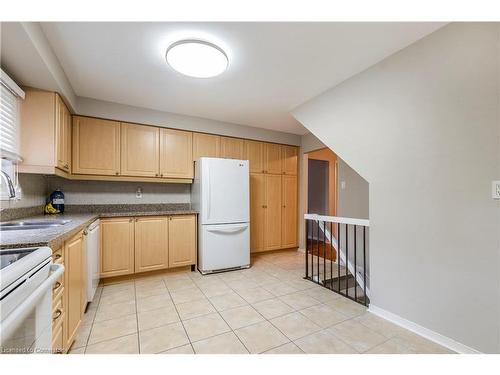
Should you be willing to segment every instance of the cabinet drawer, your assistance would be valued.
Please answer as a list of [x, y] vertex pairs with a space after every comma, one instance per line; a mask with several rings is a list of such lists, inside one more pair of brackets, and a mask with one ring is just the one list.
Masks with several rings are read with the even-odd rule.
[[53, 250], [52, 255], [52, 260], [54, 264], [64, 264], [64, 255], [63, 250], [64, 249], [60, 248], [56, 250]]
[[64, 316], [64, 309], [62, 301], [62, 295], [61, 293], [61, 298], [57, 299], [53, 304], [52, 319], [52, 323], [53, 331], [56, 326], [57, 326], [63, 322]]

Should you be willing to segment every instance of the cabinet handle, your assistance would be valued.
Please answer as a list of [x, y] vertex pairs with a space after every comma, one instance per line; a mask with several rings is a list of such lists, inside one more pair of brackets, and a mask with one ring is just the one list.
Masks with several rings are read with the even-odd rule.
[[130, 217], [129, 222], [133, 222], [133, 219], [131, 218]]
[[69, 169], [69, 165], [67, 164], [65, 164], [64, 167], [65, 169]]
[[119, 175], [119, 172], [115, 172], [115, 175]]
[[54, 256], [54, 260], [60, 259], [61, 258], [61, 254], [57, 254]]
[[54, 321], [55, 321], [62, 315], [62, 311], [59, 309], [57, 309], [52, 319]]
[[283, 208], [286, 208], [286, 205], [283, 205]]
[[263, 173], [265, 173], [265, 170], [260, 171]]
[[157, 177], [160, 175], [157, 173], [154, 175]]
[[286, 173], [284, 170], [283, 174], [285, 175]]
[[53, 291], [54, 291], [58, 289], [61, 285], [62, 284], [58, 281], [54, 284]]
[[163, 177], [163, 174], [160, 174], [160, 177]]

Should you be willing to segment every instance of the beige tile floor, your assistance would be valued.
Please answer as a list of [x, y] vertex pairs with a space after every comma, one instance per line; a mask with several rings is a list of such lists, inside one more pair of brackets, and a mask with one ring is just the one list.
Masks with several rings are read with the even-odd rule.
[[89, 307], [70, 353], [80, 354], [143, 353], [182, 354], [205, 353], [271, 353], [275, 354], [324, 353], [450, 353], [447, 349], [405, 330], [366, 311], [366, 308], [302, 278], [304, 271], [304, 253], [291, 251], [263, 255], [253, 258], [251, 269], [206, 276], [190, 271], [163, 274], [99, 287], [95, 300]]

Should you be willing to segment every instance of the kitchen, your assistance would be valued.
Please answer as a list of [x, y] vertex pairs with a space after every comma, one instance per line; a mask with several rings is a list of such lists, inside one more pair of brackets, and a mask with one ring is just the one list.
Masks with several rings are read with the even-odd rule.
[[[376, 23], [308, 22], [1, 22], [0, 64], [1, 187], [0, 232], [0, 352], [4, 354], [59, 354], [45, 357], [79, 361], [91, 354], [332, 354], [447, 354], [459, 351], [454, 343], [418, 330], [413, 323], [379, 311], [371, 302], [382, 300], [385, 294], [370, 277], [383, 278], [384, 272], [370, 272], [381, 265], [379, 247], [370, 252], [371, 240], [387, 227], [372, 235], [370, 224], [372, 185], [325, 143], [333, 141], [361, 156], [358, 144], [364, 133], [348, 139], [329, 130], [330, 125], [340, 126], [335, 116], [321, 117], [321, 140], [298, 119], [294, 109], [306, 105], [330, 87], [342, 87], [343, 80], [355, 80], [367, 69], [384, 72], [386, 60], [420, 47], [459, 27], [441, 22]], [[319, 179], [312, 172], [313, 161], [328, 153], [328, 163]], [[322, 202], [322, 212], [308, 202], [308, 192]], [[475, 36], [475, 25], [462, 27]]]

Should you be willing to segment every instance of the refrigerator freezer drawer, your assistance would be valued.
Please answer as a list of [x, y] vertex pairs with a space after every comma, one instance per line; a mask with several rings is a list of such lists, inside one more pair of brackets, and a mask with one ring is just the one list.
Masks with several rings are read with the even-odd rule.
[[249, 223], [239, 223], [235, 224], [207, 225], [200, 225], [198, 269], [203, 273], [207, 273], [231, 268], [246, 267], [250, 265], [250, 252], [249, 241], [250, 227]]

